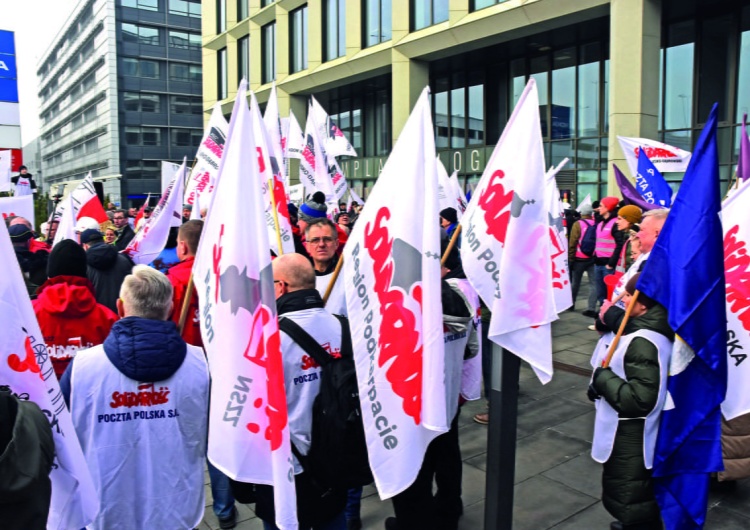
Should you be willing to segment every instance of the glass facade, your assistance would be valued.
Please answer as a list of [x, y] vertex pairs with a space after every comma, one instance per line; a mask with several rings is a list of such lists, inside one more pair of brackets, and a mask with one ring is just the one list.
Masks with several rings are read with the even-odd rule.
[[365, 48], [384, 42], [391, 40], [392, 36], [391, 25], [392, 27], [392, 11], [391, 0], [365, 0], [363, 15], [363, 40], [362, 47]]
[[471, 10], [474, 11], [482, 9], [498, 4], [506, 2], [508, 0], [471, 0]]
[[135, 43], [141, 45], [145, 45], [158, 46], [163, 44], [161, 41], [162, 30], [159, 28], [147, 26], [143, 26], [130, 23], [122, 23], [121, 27], [122, 31], [123, 42]]
[[248, 7], [249, 0], [237, 0], [237, 17], [238, 21], [244, 20], [244, 19], [248, 18], [249, 14], [249, 5]]
[[148, 11], [158, 11], [158, 0], [121, 0], [121, 5], [124, 7], [128, 7], [135, 8]]
[[261, 28], [262, 36], [262, 83], [270, 83], [275, 79], [276, 73], [275, 35], [276, 25], [277, 23], [273, 22], [266, 25]]
[[197, 18], [201, 18], [201, 5], [200, 0], [168, 0], [169, 4], [168, 5], [169, 13], [172, 14]]
[[216, 0], [216, 13], [217, 29], [217, 33], [221, 33], [227, 30], [227, 17], [226, 0]]
[[218, 98], [221, 100], [228, 97], [228, 90], [227, 47], [220, 49], [217, 53], [217, 86]]
[[412, 30], [419, 30], [448, 20], [449, 12], [449, 0], [411, 0], [412, 26]]
[[345, 17], [345, 0], [323, 0], [323, 11], [324, 23], [323, 34], [324, 44], [323, 48], [324, 54], [324, 61], [328, 61], [342, 56], [346, 54], [345, 33], [346, 20]]
[[308, 65], [308, 9], [306, 5], [290, 12], [290, 71], [293, 73], [306, 69]]
[[246, 36], [238, 39], [238, 79], [240, 80], [244, 79], [249, 80], [249, 36]]

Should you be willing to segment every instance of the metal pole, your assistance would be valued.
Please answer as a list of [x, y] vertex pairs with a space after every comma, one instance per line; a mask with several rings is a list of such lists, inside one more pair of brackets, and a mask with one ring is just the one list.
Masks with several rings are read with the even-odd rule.
[[513, 521], [513, 508], [519, 383], [520, 359], [492, 342], [492, 375], [490, 398], [485, 504], [485, 530], [511, 530]]

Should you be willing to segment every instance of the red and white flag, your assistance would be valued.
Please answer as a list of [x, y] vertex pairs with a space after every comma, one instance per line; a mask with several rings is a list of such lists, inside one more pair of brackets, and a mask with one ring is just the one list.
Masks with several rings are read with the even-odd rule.
[[491, 339], [529, 363], [544, 384], [552, 378], [552, 347], [550, 323], [557, 318], [552, 285], [552, 263], [549, 240], [549, 218], [545, 197], [545, 166], [539, 117], [537, 88], [533, 77], [528, 83], [511, 116], [479, 182], [461, 222], [463, 229], [461, 252], [463, 267], [468, 279], [492, 311], [489, 333]]
[[455, 209], [457, 213], [457, 217], [460, 221], [467, 206], [467, 202], [458, 182], [457, 170], [449, 177], [447, 171], [438, 157], [437, 163], [439, 182], [439, 196], [440, 210], [450, 207]]
[[310, 110], [306, 123], [305, 136], [305, 142], [300, 159], [299, 178], [310, 194], [316, 191], [321, 191], [326, 197], [327, 201], [333, 200], [334, 189], [328, 168], [327, 158], [312, 111]]
[[723, 415], [728, 420], [750, 412], [750, 362], [746, 359], [750, 348], [750, 296], [748, 296], [748, 285], [750, 285], [750, 225], [747, 221], [747, 213], [750, 209], [750, 188], [744, 185], [733, 196], [724, 202], [721, 214], [724, 236], [724, 256], [725, 262], [728, 370], [726, 399], [721, 405]]
[[323, 141], [325, 150], [331, 158], [338, 156], [349, 156], [356, 157], [357, 153], [351, 144], [325, 110], [313, 96], [311, 96], [311, 111], [314, 116], [315, 123], [318, 126], [319, 136]]
[[564, 224], [564, 210], [556, 182], [556, 176], [569, 159], [565, 158], [558, 166], [550, 169], [545, 176], [546, 182], [546, 201], [549, 218], [549, 234], [552, 269], [552, 282], [555, 305], [555, 310], [558, 314], [573, 305], [572, 293], [570, 279], [568, 257], [568, 241]]
[[2, 263], [0, 279], [0, 320], [3, 324], [3, 331], [0, 335], [0, 386], [8, 387], [10, 392], [22, 399], [35, 402], [42, 410], [50, 423], [55, 444], [55, 460], [50, 476], [52, 487], [52, 496], [47, 528], [51, 530], [69, 530], [83, 528], [94, 520], [99, 510], [98, 495], [96, 491], [49, 357], [47, 349], [25, 287], [21, 271], [16, 260], [8, 232], [4, 223], [0, 223], [0, 259]]
[[[260, 112], [259, 107], [255, 94], [251, 92], [250, 114], [252, 123], [258, 170], [258, 184], [261, 188], [263, 194], [264, 214], [268, 235], [271, 250], [278, 256], [282, 254], [294, 252], [294, 243], [292, 235], [292, 228], [286, 201], [280, 163], [276, 156]], [[283, 248], [279, 251], [279, 240]], [[274, 203], [276, 207], [276, 215], [274, 216]]]
[[247, 83], [243, 79], [238, 89], [228, 133], [226, 147], [214, 194], [214, 203], [222, 206], [209, 210], [193, 269], [195, 283], [199, 298], [201, 332], [212, 376], [209, 422], [208, 457], [212, 464], [235, 481], [273, 485], [277, 527], [284, 530], [297, 528], [296, 499], [279, 333], [268, 237], [265, 227], [263, 203], [255, 148], [252, 119], [247, 103]]
[[186, 168], [185, 160], [180, 168], [175, 174], [170, 184], [161, 197], [151, 216], [146, 221], [143, 227], [136, 234], [123, 252], [128, 255], [135, 264], [149, 264], [162, 253], [165, 247], [174, 218], [181, 219], [181, 208]]
[[636, 138], [617, 136], [632, 175], [637, 175], [639, 148], [642, 148], [648, 157], [660, 173], [669, 172], [685, 172], [690, 161], [691, 153], [682, 149], [657, 141], [643, 138]]
[[305, 144], [305, 138], [298, 121], [291, 110], [288, 118], [282, 118], [282, 129], [283, 133], [282, 142], [286, 158], [296, 158], [301, 159]]
[[[106, 223], [109, 219], [97, 195], [93, 182], [92, 174], [90, 172], [68, 195], [72, 204], [72, 208], [73, 214], [71, 218], [75, 228], [76, 221], [83, 217], [89, 217], [94, 219], [100, 223]], [[66, 211], [69, 207], [69, 201], [62, 200], [52, 215], [53, 219], [62, 223]]]
[[210, 204], [208, 198], [214, 189], [216, 177], [224, 148], [228, 125], [221, 111], [221, 106], [217, 103], [214, 107], [205, 133], [197, 152], [195, 162], [185, 187], [184, 203], [194, 205], [196, 194], [204, 195], [202, 204]]
[[276, 86], [274, 81], [272, 87], [271, 93], [269, 97], [263, 117], [263, 121], [267, 132], [272, 154], [276, 159], [279, 166], [279, 170], [285, 187], [289, 186], [289, 181], [286, 166], [284, 153], [282, 128], [279, 113]]
[[11, 197], [4, 197], [0, 198], [0, 213], [2, 216], [3, 220], [10, 216], [19, 216], [28, 220], [34, 228], [35, 219], [34, 216], [34, 200], [33, 195], [25, 195], [27, 196]]
[[429, 89], [425, 88], [414, 108], [376, 183], [344, 249], [345, 288], [370, 464], [381, 499], [387, 499], [403, 491], [413, 483], [420, 469], [428, 445], [438, 435], [448, 430], [452, 418], [447, 418], [440, 270], [440, 237], [435, 146], [429, 101]]

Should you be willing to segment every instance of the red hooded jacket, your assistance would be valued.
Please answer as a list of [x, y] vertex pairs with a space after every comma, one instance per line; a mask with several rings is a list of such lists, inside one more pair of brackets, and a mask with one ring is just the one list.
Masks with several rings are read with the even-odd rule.
[[[194, 262], [194, 257], [188, 257], [183, 261], [169, 268], [166, 275], [173, 287], [173, 307], [171, 319], [179, 326], [179, 321], [182, 307]], [[203, 345], [200, 328], [198, 297], [194, 287], [190, 304], [188, 310], [188, 314], [182, 334], [182, 338], [189, 344], [202, 347]]]
[[112, 326], [118, 319], [117, 315], [106, 307], [96, 302], [93, 286], [88, 279], [76, 276], [56, 276], [48, 280], [37, 289], [38, 297], [33, 302], [34, 310], [58, 379], [61, 377], [68, 365], [79, 349], [84, 349], [102, 344], [108, 335]]

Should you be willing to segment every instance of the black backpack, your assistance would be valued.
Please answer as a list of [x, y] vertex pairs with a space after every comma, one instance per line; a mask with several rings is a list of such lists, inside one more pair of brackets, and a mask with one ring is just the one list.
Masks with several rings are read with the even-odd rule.
[[593, 220], [590, 225], [584, 220], [579, 221], [588, 227], [583, 237], [580, 242], [580, 251], [587, 256], [591, 257], [594, 256], [596, 244], [596, 224]]
[[370, 484], [373, 480], [369, 464], [354, 360], [348, 320], [341, 315], [334, 315], [342, 323], [341, 358], [333, 358], [303, 329], [290, 318], [279, 318], [279, 327], [322, 367], [320, 391], [313, 404], [311, 442], [309, 454], [302, 456], [292, 442], [292, 451], [305, 471], [309, 473], [320, 488], [352, 488]]

